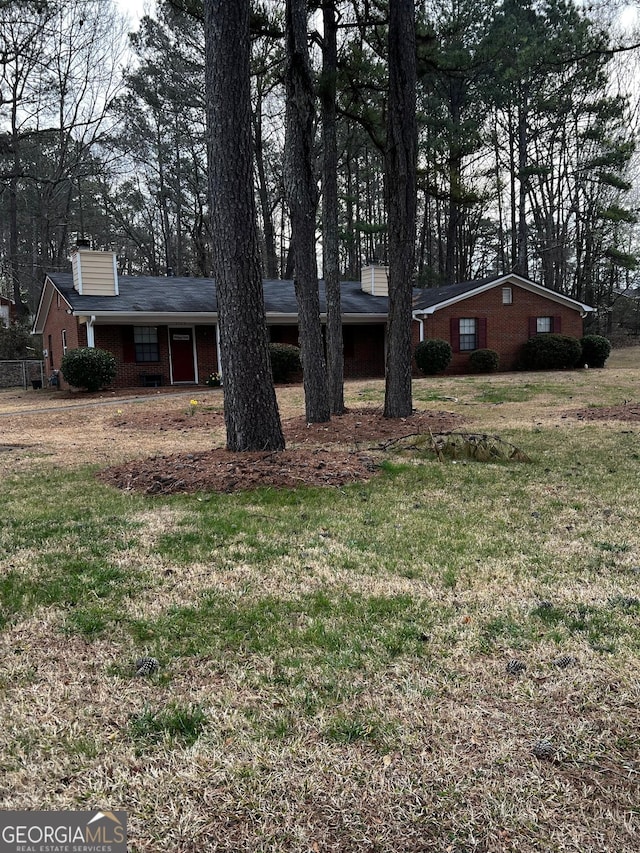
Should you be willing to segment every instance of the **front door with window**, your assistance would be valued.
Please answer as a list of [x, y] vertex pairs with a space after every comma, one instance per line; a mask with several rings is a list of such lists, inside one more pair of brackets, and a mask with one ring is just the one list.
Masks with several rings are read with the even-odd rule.
[[169, 328], [169, 334], [172, 369], [172, 379], [173, 383], [187, 383], [196, 381], [193, 339], [193, 330], [185, 328]]

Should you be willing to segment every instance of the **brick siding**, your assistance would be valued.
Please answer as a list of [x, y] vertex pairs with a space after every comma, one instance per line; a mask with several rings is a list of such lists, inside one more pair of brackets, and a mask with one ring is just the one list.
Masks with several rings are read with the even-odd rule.
[[[529, 318], [552, 316], [561, 318], [561, 333], [579, 338], [583, 335], [583, 321], [578, 311], [564, 306], [511, 283], [513, 303], [505, 306], [502, 301], [502, 285], [465, 299], [426, 318], [424, 322], [424, 338], [441, 338], [451, 343], [451, 318], [485, 318], [487, 332], [486, 347], [497, 352], [500, 359], [499, 369], [507, 371], [516, 368], [521, 347], [529, 339]], [[113, 352], [119, 365], [113, 388], [140, 386], [144, 375], [160, 376], [164, 385], [170, 384], [171, 376], [167, 325], [158, 326], [159, 357], [157, 362], [137, 363], [131, 345], [131, 327], [95, 325], [95, 346]], [[347, 378], [382, 377], [384, 373], [385, 349], [385, 323], [373, 324], [347, 324], [343, 327], [344, 343], [344, 373]], [[45, 375], [49, 376], [53, 370], [59, 370], [62, 357], [62, 331], [66, 330], [67, 348], [87, 346], [86, 326], [66, 313], [68, 305], [55, 291], [44, 329], [43, 347], [50, 350], [45, 362]], [[211, 373], [219, 371], [216, 343], [216, 329], [214, 325], [195, 326], [198, 382], [203, 385]], [[294, 325], [274, 325], [269, 327], [270, 339], [275, 342], [298, 344], [298, 328]], [[469, 372], [469, 352], [454, 353], [452, 362], [446, 372], [451, 375]], [[412, 325], [413, 345], [419, 342], [419, 324], [415, 321]], [[415, 375], [420, 373], [414, 364]], [[60, 376], [61, 387], [66, 385]]]
[[[66, 341], [67, 349], [74, 349], [87, 346], [86, 325], [78, 325], [77, 318], [67, 314], [68, 304], [55, 290], [43, 333], [42, 347], [49, 352], [44, 359], [44, 367], [45, 377], [50, 377], [54, 371], [60, 371], [63, 354], [63, 329], [66, 333]], [[60, 387], [70, 387], [64, 381], [63, 374], [59, 374], [58, 379]]]
[[[424, 339], [442, 339], [451, 343], [450, 323], [452, 318], [487, 318], [487, 333], [486, 348], [496, 351], [500, 357], [499, 370], [508, 371], [517, 367], [520, 350], [529, 337], [529, 318], [534, 317], [561, 317], [561, 334], [579, 338], [583, 336], [583, 320], [578, 311], [517, 286], [509, 284], [512, 290], [513, 302], [507, 305], [502, 303], [502, 285], [439, 310], [424, 320]], [[451, 375], [469, 373], [469, 352], [454, 353], [452, 361], [446, 372]], [[419, 327], [416, 322], [413, 331], [414, 345], [419, 341]]]
[[[119, 326], [95, 326], [95, 346], [113, 352], [118, 364], [118, 371], [112, 387], [124, 387], [139, 386], [143, 384], [142, 376], [160, 376], [163, 385], [169, 385], [171, 381], [171, 373], [169, 348], [168, 325], [157, 326], [159, 358], [157, 362], [136, 362], [130, 347], [127, 346], [127, 333]], [[195, 327], [197, 362], [197, 375], [200, 384], [204, 384], [212, 372], [218, 372], [215, 325]]]
[[[351, 378], [380, 377], [384, 375], [385, 345], [385, 324], [343, 324], [344, 364], [344, 377]], [[292, 325], [271, 325], [269, 329], [270, 340], [275, 343], [284, 343], [299, 346], [298, 326]], [[326, 332], [325, 326], [322, 334]]]

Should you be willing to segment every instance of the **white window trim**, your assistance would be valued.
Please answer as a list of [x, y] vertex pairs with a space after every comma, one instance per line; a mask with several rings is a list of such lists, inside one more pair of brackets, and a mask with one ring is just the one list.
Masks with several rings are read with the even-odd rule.
[[[477, 348], [478, 340], [478, 324], [476, 318], [460, 318], [458, 327], [459, 335], [459, 344], [461, 352], [472, 352]], [[463, 323], [473, 324], [473, 332], [462, 332], [462, 326]], [[473, 344], [471, 347], [463, 346], [463, 338], [469, 338], [473, 336]]]

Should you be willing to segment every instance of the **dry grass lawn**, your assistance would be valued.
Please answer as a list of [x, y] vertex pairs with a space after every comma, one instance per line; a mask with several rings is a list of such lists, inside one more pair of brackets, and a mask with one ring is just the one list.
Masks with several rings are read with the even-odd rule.
[[[383, 469], [367, 482], [324, 488], [149, 496], [100, 484], [94, 474], [103, 467], [175, 453], [196, 453], [224, 445], [220, 391], [199, 389], [182, 394], [72, 396], [46, 391], [0, 391], [0, 476], [3, 482], [0, 530], [0, 716], [0, 807], [4, 809], [123, 809], [128, 812], [130, 851], [435, 851], [627, 853], [640, 849], [640, 591], [640, 422], [618, 418], [640, 401], [640, 352], [623, 349], [600, 371], [420, 379], [414, 384], [414, 404], [421, 412], [450, 413], [469, 431], [495, 433], [527, 452], [531, 463], [438, 460], [428, 454], [384, 455]], [[347, 406], [363, 410], [382, 405], [382, 382], [348, 383]], [[298, 386], [279, 390], [282, 419], [299, 417], [304, 407]], [[145, 654], [158, 658], [159, 671], [136, 678], [134, 661]], [[332, 452], [354, 450], [353, 435], [327, 445]], [[606, 418], [590, 418], [595, 408], [616, 407]]]

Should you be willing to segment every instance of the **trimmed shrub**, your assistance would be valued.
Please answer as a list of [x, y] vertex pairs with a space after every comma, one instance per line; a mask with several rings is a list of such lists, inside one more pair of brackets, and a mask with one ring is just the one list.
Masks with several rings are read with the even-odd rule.
[[445, 370], [452, 360], [452, 348], [448, 342], [440, 339], [432, 339], [419, 342], [415, 349], [414, 355], [417, 366], [425, 375], [434, 375]]
[[537, 335], [531, 338], [524, 344], [521, 354], [521, 365], [524, 370], [543, 370], [566, 369], [575, 367], [579, 362], [582, 350], [580, 342], [577, 338], [554, 333]]
[[298, 372], [301, 368], [300, 351], [299, 347], [290, 344], [280, 343], [269, 343], [269, 351], [274, 382], [280, 383], [289, 381], [292, 375]]
[[64, 355], [61, 364], [61, 371], [66, 381], [71, 385], [78, 388], [84, 388], [90, 392], [96, 391], [111, 383], [117, 373], [117, 365], [116, 360], [112, 353], [101, 349], [85, 347], [70, 350]]
[[602, 336], [593, 334], [584, 336], [580, 340], [582, 351], [580, 358], [580, 364], [589, 366], [591, 368], [603, 368], [611, 352], [611, 343], [607, 338]]
[[472, 371], [476, 373], [489, 373], [497, 370], [499, 363], [499, 356], [496, 351], [489, 349], [478, 349], [471, 353], [469, 359], [469, 364]]

